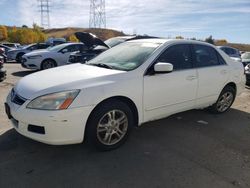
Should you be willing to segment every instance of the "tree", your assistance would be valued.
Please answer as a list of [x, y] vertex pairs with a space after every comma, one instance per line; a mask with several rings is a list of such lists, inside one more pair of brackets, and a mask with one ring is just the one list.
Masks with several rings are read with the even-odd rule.
[[70, 35], [69, 37], [69, 41], [74, 42], [79, 42], [79, 41], [76, 37], [75, 35]]
[[176, 36], [176, 39], [185, 39], [181, 36]]
[[228, 43], [226, 39], [219, 39], [221, 40], [217, 40], [215, 41], [216, 45], [222, 46], [227, 44]]
[[209, 36], [209, 37], [205, 39], [205, 42], [212, 44], [214, 44], [214, 38], [213, 40], [212, 35]]
[[9, 38], [8, 38], [10, 42], [15, 42], [23, 44], [28, 44], [33, 43], [44, 42], [46, 40], [46, 36], [41, 30], [39, 26], [35, 25], [34, 25], [33, 29], [29, 28], [18, 28], [18, 29], [14, 27], [13, 28], [9, 30]]
[[7, 29], [5, 26], [0, 26], [0, 42], [2, 40], [6, 40], [8, 38], [8, 34]]

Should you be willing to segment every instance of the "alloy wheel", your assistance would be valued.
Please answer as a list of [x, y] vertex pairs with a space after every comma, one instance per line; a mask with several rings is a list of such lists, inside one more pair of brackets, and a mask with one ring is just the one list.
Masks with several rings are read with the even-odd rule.
[[234, 96], [232, 92], [226, 92], [222, 95], [221, 95], [218, 101], [217, 106], [217, 110], [220, 112], [225, 112], [231, 105], [234, 99]]
[[128, 118], [125, 113], [119, 110], [111, 110], [103, 115], [99, 122], [97, 126], [97, 137], [100, 142], [105, 145], [113, 145], [117, 143], [126, 135], [128, 128]]

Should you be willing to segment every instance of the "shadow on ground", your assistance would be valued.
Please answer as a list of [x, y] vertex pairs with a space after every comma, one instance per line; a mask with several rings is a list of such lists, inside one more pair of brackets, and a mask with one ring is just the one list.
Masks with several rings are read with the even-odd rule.
[[198, 187], [206, 188], [217, 187], [250, 187], [250, 114], [239, 110], [231, 109], [228, 113], [221, 115], [213, 115], [203, 111], [194, 110], [172, 116], [168, 118], [148, 123], [139, 128], [135, 128], [126, 144], [119, 149], [109, 152], [99, 152], [90, 147], [85, 144], [81, 144], [65, 146], [51, 146], [36, 142], [21, 136], [12, 129], [6, 132], [0, 136], [0, 187], [118, 187], [169, 187], [173, 188], [178, 187], [193, 188]]
[[13, 72], [12, 75], [15, 76], [19, 77], [23, 77], [32, 73], [34, 73], [38, 71], [33, 71], [29, 70], [27, 71], [23, 71]]

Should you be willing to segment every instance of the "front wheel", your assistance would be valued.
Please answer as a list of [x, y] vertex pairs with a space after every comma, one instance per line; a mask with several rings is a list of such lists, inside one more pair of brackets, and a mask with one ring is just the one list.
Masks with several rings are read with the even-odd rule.
[[132, 112], [128, 106], [128, 105], [120, 101], [112, 100], [100, 105], [93, 113], [90, 118], [88, 122], [87, 129], [87, 137], [89, 141], [96, 146], [97, 149], [104, 151], [112, 150], [117, 148], [123, 144], [126, 140], [134, 123], [134, 120]]
[[25, 53], [21, 53], [17, 54], [16, 58], [16, 62], [19, 63], [21, 63], [22, 59], [22, 57], [24, 54]]
[[218, 99], [214, 105], [213, 105], [209, 108], [211, 112], [218, 114], [226, 112], [231, 106], [233, 104], [236, 94], [236, 92], [234, 88], [230, 86], [226, 86], [222, 91]]
[[41, 65], [41, 69], [43, 70], [52, 68], [56, 67], [56, 65], [55, 61], [54, 61], [50, 59], [46, 59], [48, 60], [44, 60]]

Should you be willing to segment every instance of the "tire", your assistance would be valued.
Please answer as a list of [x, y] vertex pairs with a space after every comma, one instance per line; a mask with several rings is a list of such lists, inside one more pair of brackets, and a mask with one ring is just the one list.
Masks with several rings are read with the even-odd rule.
[[47, 59], [43, 61], [41, 65], [41, 70], [44, 70], [56, 67], [57, 66], [55, 61], [51, 59]]
[[219, 114], [224, 113], [229, 110], [235, 99], [236, 94], [236, 90], [232, 87], [230, 86], [226, 86], [222, 91], [219, 96], [215, 104], [214, 104], [210, 107], [209, 108], [210, 112], [214, 113], [215, 114]]
[[18, 53], [16, 57], [16, 61], [17, 63], [21, 63], [22, 57], [24, 54], [25, 53]]
[[93, 144], [98, 150], [103, 151], [107, 151], [115, 149], [121, 146], [127, 139], [132, 128], [134, 124], [134, 118], [131, 110], [127, 104], [118, 100], [110, 100], [105, 102], [96, 108], [90, 116], [87, 125], [86, 134], [87, 140], [91, 145]]

